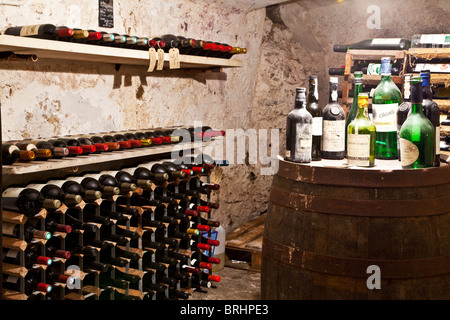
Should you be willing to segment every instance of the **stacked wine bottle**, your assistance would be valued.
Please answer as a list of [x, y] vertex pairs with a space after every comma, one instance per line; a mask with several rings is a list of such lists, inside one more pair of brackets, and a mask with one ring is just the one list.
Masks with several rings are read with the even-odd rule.
[[65, 26], [58, 26], [51, 24], [19, 26], [10, 27], [5, 30], [4, 34], [18, 36], [37, 38], [60, 41], [115, 47], [137, 50], [148, 50], [152, 48], [166, 52], [173, 48], [178, 48], [180, 54], [203, 56], [219, 58], [229, 59], [236, 54], [244, 54], [247, 52], [246, 48], [236, 47], [223, 43], [190, 38], [168, 34], [156, 37], [149, 37], [133, 36], [122, 34], [102, 32], [94, 30], [86, 30], [78, 28], [69, 28]]
[[[146, 129], [109, 132], [71, 136], [56, 137], [49, 139], [31, 139], [6, 142], [2, 144], [2, 164], [5, 165], [35, 161], [46, 161], [50, 159], [62, 159], [66, 157], [87, 156], [94, 154], [109, 152], [122, 151], [136, 148], [153, 147], [158, 147], [162, 145], [181, 143], [184, 137], [174, 134], [175, 129], [162, 128], [156, 129], [155, 128]], [[195, 139], [206, 141], [214, 137], [225, 135], [225, 131], [214, 130], [210, 127], [204, 126], [200, 128], [189, 127], [177, 129], [183, 129], [191, 135], [191, 142]]]
[[210, 173], [218, 163], [206, 155], [184, 157], [176, 160], [165, 159], [115, 171], [89, 172], [79, 175], [28, 184], [23, 186], [6, 188], [2, 195], [3, 219], [3, 279], [4, 297], [11, 299], [43, 299], [47, 300], [81, 299], [131, 300], [188, 299], [193, 290], [209, 288], [212, 282], [220, 281], [220, 277], [212, 273], [212, 264], [220, 263], [220, 259], [214, 258], [214, 248], [219, 244], [215, 237], [215, 229], [220, 222], [211, 220], [212, 211], [218, 208], [218, 203], [211, 203], [211, 192], [220, 189], [219, 185], [210, 183]]

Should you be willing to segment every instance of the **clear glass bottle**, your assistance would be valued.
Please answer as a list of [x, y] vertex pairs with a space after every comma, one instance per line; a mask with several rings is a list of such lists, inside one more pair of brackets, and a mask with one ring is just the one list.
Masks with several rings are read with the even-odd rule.
[[397, 120], [396, 118], [398, 106], [402, 103], [401, 92], [391, 78], [391, 72], [390, 57], [383, 57], [381, 60], [382, 66], [380, 82], [374, 91], [372, 101], [372, 108], [373, 122], [376, 127], [376, 142], [375, 157], [381, 159], [398, 159], [397, 144]]
[[[358, 96], [362, 91], [362, 82], [363, 72], [361, 71], [355, 71], [354, 74], [354, 96], [351, 108], [350, 109], [346, 119], [346, 132], [348, 132], [348, 127], [351, 122], [356, 118], [358, 111]], [[347, 149], [347, 135], [346, 133], [345, 140], [345, 146]]]
[[411, 113], [402, 126], [400, 134], [401, 162], [402, 168], [407, 169], [412, 169], [432, 167], [434, 166], [435, 147], [435, 132], [434, 127], [428, 118], [423, 114], [422, 103], [423, 99], [422, 86], [422, 81], [421, 77], [413, 77], [411, 83]]
[[343, 108], [337, 103], [338, 95], [338, 77], [330, 77], [330, 93], [329, 102], [323, 110], [323, 124], [322, 147], [322, 158], [327, 159], [343, 159], [345, 156], [345, 114]]
[[319, 105], [318, 80], [316, 75], [309, 76], [309, 89], [306, 107], [309, 113], [313, 116], [312, 131], [313, 138], [312, 143], [312, 160], [317, 161], [321, 160], [321, 151], [322, 129], [322, 120], [323, 122], [322, 114], [322, 110]]
[[358, 104], [358, 113], [355, 119], [349, 124], [347, 133], [348, 137], [347, 142], [347, 154], [348, 164], [351, 165], [365, 167], [372, 167], [375, 163], [375, 141], [376, 129], [374, 124], [368, 119], [368, 103], [369, 97], [367, 93], [360, 93], [357, 98]]
[[296, 88], [295, 109], [288, 114], [286, 130], [286, 160], [301, 163], [307, 163], [311, 162], [312, 136], [312, 127], [313, 117], [306, 109], [306, 88], [300, 87], [301, 88]]

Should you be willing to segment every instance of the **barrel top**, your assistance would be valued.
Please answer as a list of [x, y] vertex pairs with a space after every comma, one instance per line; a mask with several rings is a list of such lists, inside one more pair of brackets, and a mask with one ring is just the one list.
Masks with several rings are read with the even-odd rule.
[[346, 159], [340, 160], [333, 160], [323, 159], [319, 161], [313, 161], [309, 163], [296, 163], [284, 160], [282, 156], [278, 156], [279, 164], [279, 168], [277, 175], [293, 181], [300, 181], [309, 183], [342, 186], [379, 187], [409, 187], [428, 186], [446, 184], [450, 184], [450, 165], [443, 164], [439, 167], [420, 169], [402, 169], [399, 160], [382, 160], [376, 159], [374, 167], [364, 167], [348, 166]]

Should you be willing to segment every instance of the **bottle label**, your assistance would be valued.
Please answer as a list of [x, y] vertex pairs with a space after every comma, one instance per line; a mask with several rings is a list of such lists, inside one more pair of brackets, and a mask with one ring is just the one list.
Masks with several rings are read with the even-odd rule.
[[436, 127], [435, 128], [435, 153], [436, 155], [440, 155], [440, 126]]
[[381, 75], [381, 64], [373, 63], [369, 63], [368, 67], [367, 68], [367, 75]]
[[22, 27], [20, 32], [20, 36], [29, 36], [38, 35], [38, 33], [40, 25], [32, 25], [30, 26], [26, 26]]
[[74, 181], [80, 183], [81, 185], [81, 183], [85, 178], [86, 177], [71, 176], [72, 177], [67, 177], [66, 180]]
[[296, 123], [296, 127], [295, 148], [293, 158], [294, 161], [307, 161], [311, 159], [312, 145], [312, 125], [308, 124], [300, 123]]
[[48, 184], [30, 184], [26, 186], [28, 187], [26, 188], [30, 188], [40, 191]]
[[12, 145], [8, 147], [8, 154], [11, 155], [14, 151], [19, 150], [20, 150], [16, 145]]
[[13, 197], [18, 197], [19, 195], [25, 188], [8, 188], [2, 192], [2, 197], [10, 197], [15, 198]]
[[405, 167], [410, 165], [417, 161], [419, 157], [419, 150], [417, 146], [415, 144], [408, 140], [401, 138], [400, 139], [400, 143], [401, 161], [401, 165]]
[[59, 187], [62, 187], [63, 185], [68, 179], [66, 180], [53, 180], [47, 181], [47, 184], [51, 184], [56, 185]]
[[372, 109], [373, 123], [375, 124], [377, 132], [391, 132], [396, 131], [397, 121], [397, 115], [398, 103], [393, 103], [391, 104], [372, 104]]
[[348, 137], [347, 152], [348, 164], [358, 166], [369, 166], [370, 162], [370, 135], [362, 134], [349, 134]]
[[98, 180], [102, 174], [85, 174], [84, 177], [90, 177]]
[[103, 171], [99, 174], [104, 175], [102, 174], [110, 175], [114, 177], [115, 177], [118, 172], [119, 171]]
[[401, 38], [377, 38], [372, 40], [372, 45], [399, 45], [401, 42]]
[[430, 70], [430, 72], [435, 73], [450, 73], [450, 64], [441, 63], [439, 64], [418, 63], [417, 63], [414, 68], [415, 73], [416, 72], [420, 72], [423, 70]]
[[335, 120], [337, 121], [323, 120], [323, 130], [322, 145], [323, 151], [334, 152], [339, 152], [345, 150], [345, 120]]
[[322, 127], [323, 118], [321, 117], [313, 117], [312, 128], [312, 135], [315, 136], [322, 136], [323, 126]]
[[422, 34], [420, 38], [420, 43], [423, 44], [433, 44], [440, 45], [447, 44], [450, 40], [447, 34]]

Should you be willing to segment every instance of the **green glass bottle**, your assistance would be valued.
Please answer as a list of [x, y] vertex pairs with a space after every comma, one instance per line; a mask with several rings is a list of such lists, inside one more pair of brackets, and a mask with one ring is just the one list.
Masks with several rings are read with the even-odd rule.
[[358, 112], [356, 118], [349, 124], [347, 134], [347, 153], [348, 165], [350, 165], [365, 167], [372, 167], [375, 163], [375, 146], [376, 126], [368, 119], [368, 105], [369, 97], [367, 93], [360, 93], [357, 98], [358, 104]]
[[313, 138], [312, 143], [312, 160], [317, 161], [321, 160], [321, 151], [322, 129], [322, 123], [323, 119], [322, 114], [322, 110], [318, 103], [319, 101], [317, 75], [313, 75], [309, 77], [309, 89], [306, 107], [309, 113], [313, 116], [312, 131]]
[[[346, 132], [348, 131], [348, 127], [351, 122], [355, 119], [358, 113], [358, 96], [360, 92], [361, 94], [362, 88], [362, 80], [363, 72], [361, 71], [355, 71], [354, 74], [354, 98], [346, 120]], [[347, 134], [345, 137], [345, 146], [347, 149]]]
[[411, 113], [401, 127], [400, 136], [401, 162], [402, 168], [407, 169], [425, 168], [434, 166], [435, 148], [435, 130], [433, 125], [428, 118], [424, 115], [422, 103], [423, 102], [422, 85], [422, 80], [420, 76], [412, 77], [411, 84]]
[[382, 66], [381, 73], [381, 81], [373, 92], [372, 106], [373, 122], [376, 127], [376, 140], [375, 157], [381, 159], [397, 159], [398, 155], [397, 148], [397, 121], [396, 117], [398, 107], [402, 101], [401, 91], [399, 89], [391, 79], [391, 72], [390, 57], [385, 57], [381, 59]]

